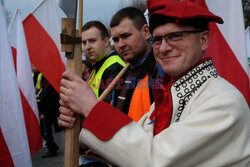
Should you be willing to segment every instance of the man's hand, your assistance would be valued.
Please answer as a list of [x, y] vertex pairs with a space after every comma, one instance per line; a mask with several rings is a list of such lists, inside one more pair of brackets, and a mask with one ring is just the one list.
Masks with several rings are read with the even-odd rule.
[[78, 114], [82, 116], [87, 117], [92, 108], [93, 108], [98, 101], [91, 87], [78, 76], [75, 74], [71, 72], [65, 71], [67, 72], [64, 72], [62, 77], [60, 91], [61, 91], [60, 96], [61, 97], [60, 102], [59, 102], [61, 106], [59, 110], [60, 110], [61, 115], [60, 116], [59, 125], [64, 127], [71, 128], [73, 127], [75, 122], [74, 113]]

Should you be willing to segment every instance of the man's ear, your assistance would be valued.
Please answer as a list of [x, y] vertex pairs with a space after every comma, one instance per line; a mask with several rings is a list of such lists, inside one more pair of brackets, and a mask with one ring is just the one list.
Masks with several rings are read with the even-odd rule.
[[204, 52], [205, 51], [207, 50], [210, 42], [210, 32], [207, 30], [200, 33], [200, 35], [201, 39], [200, 37], [201, 47]]
[[109, 37], [105, 37], [104, 39], [105, 45], [105, 47], [108, 47], [110, 45], [110, 41]]
[[141, 30], [145, 39], [151, 38], [150, 37], [149, 27], [148, 24], [144, 24], [144, 25]]

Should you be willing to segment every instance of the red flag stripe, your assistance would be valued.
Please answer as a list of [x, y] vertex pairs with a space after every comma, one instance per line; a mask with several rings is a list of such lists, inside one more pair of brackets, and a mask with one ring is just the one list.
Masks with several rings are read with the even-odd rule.
[[24, 118], [26, 127], [27, 135], [29, 143], [29, 146], [31, 154], [32, 155], [38, 151], [42, 148], [42, 139], [39, 122], [38, 121], [36, 116], [30, 105], [23, 94], [21, 90], [19, 88], [20, 92], [21, 98], [23, 110]]
[[[43, 73], [43, 74], [46, 78], [56, 90], [59, 94], [60, 90], [59, 89], [60, 87], [60, 81], [62, 77], [61, 74], [65, 71], [65, 67], [62, 61], [59, 50], [58, 49], [56, 44], [46, 31], [38, 21], [31, 13], [23, 22], [24, 29], [29, 53], [31, 62], [37, 67], [39, 71]], [[46, 66], [46, 68], [43, 67]]]
[[[210, 43], [209, 47], [207, 51], [207, 55], [213, 58], [215, 67], [220, 75], [232, 84], [242, 93], [246, 100], [249, 106], [250, 106], [250, 95], [249, 80], [248, 75], [243, 66], [239, 61], [238, 58], [246, 57], [246, 55], [244, 55], [244, 50], [241, 54], [240, 52], [236, 55], [223, 35], [221, 31], [227, 31], [223, 29], [220, 30], [216, 24], [214, 23], [210, 23], [210, 31], [211, 35], [210, 39]], [[238, 44], [240, 48], [244, 49], [243, 45], [245, 41], [238, 41], [239, 43]], [[240, 26], [239, 26], [235, 28], [239, 31], [241, 31]], [[237, 12], [243, 11], [239, 9], [238, 8]], [[228, 18], [223, 18], [227, 21], [229, 21]], [[231, 31], [229, 32], [235, 33], [235, 31]], [[220, 5], [218, 1], [218, 5], [221, 6], [221, 3]], [[207, 7], [206, 3], [203, 4]], [[233, 9], [227, 9], [228, 11]], [[236, 20], [230, 20], [232, 22]], [[227, 23], [229, 25], [233, 25], [228, 23]], [[211, 7], [213, 10], [214, 5], [213, 7]], [[238, 19], [242, 19], [244, 18], [240, 18]], [[224, 3], [226, 2], [225, 0]], [[224, 27], [227, 28], [229, 27]]]
[[1, 166], [6, 167], [14, 167], [14, 162], [13, 164], [12, 158], [7, 145], [4, 138], [1, 127], [0, 128], [0, 151], [1, 149], [0, 154], [0, 162]]
[[[231, 48], [229, 46], [219, 30], [216, 24], [212, 23], [210, 29], [211, 27], [211, 43], [210, 43], [208, 51], [207, 50], [207, 55], [213, 57], [214, 61], [214, 64], [217, 69], [218, 73], [240, 90], [241, 92], [244, 96], [247, 101], [249, 106], [250, 106], [249, 81], [248, 76], [245, 71], [242, 67]], [[230, 69], [232, 70], [227, 70]]]
[[[21, 89], [19, 88], [20, 93], [21, 97], [23, 111], [25, 123], [27, 135], [28, 138], [30, 151], [31, 155], [32, 155], [38, 151], [42, 148], [42, 137], [41, 135], [39, 121], [38, 121], [36, 116], [29, 103], [23, 93]], [[12, 50], [13, 60], [15, 67], [15, 71], [17, 68], [16, 64], [17, 60], [17, 52], [15, 48], [11, 47]]]

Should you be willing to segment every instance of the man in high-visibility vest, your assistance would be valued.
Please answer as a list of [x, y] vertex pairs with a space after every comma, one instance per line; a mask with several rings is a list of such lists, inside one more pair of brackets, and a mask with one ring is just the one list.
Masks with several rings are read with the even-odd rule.
[[[82, 31], [82, 42], [83, 44], [86, 57], [95, 62], [93, 71], [88, 82], [88, 83], [92, 88], [97, 98], [100, 96], [108, 85], [115, 77], [125, 65], [125, 64], [118, 54], [113, 50], [112, 49], [110, 43], [110, 36], [106, 28], [101, 22], [97, 21], [90, 21], [83, 26]], [[109, 102], [111, 101], [111, 95], [110, 95], [106, 97], [104, 101]]]
[[32, 74], [34, 85], [37, 98], [37, 102], [41, 101], [39, 99], [39, 95], [41, 92], [42, 87], [41, 89], [42, 72], [41, 74], [36, 67], [32, 64], [31, 66], [32, 70]]
[[115, 47], [117, 51], [125, 60], [131, 64], [130, 68], [117, 85], [112, 100], [112, 105], [126, 114], [128, 114], [133, 120], [137, 122], [146, 112], [148, 112], [151, 105], [154, 101], [152, 87], [155, 80], [158, 76], [158, 71], [152, 50], [150, 45], [147, 40], [150, 36], [149, 28], [144, 15], [139, 9], [132, 7], [128, 7], [122, 9], [115, 14], [112, 18], [110, 23], [111, 31], [111, 35], [113, 39]]
[[[82, 41], [84, 48], [85, 53], [87, 58], [95, 62], [90, 77], [87, 82], [91, 87], [95, 94], [97, 98], [101, 95], [108, 85], [116, 76], [125, 65], [124, 61], [120, 57], [111, 47], [110, 42], [110, 36], [105, 26], [101, 22], [97, 21], [91, 21], [87, 23], [82, 27]], [[82, 164], [84, 165], [88, 164], [94, 166], [105, 166], [105, 164], [85, 158], [82, 158]], [[103, 100], [110, 103], [111, 99], [111, 93]]]

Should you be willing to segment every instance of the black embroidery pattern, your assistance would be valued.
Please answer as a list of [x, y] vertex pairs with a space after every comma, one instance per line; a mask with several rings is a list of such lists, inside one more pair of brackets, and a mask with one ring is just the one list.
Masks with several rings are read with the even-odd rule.
[[213, 65], [213, 64], [212, 60], [209, 60], [202, 63], [198, 66], [196, 67], [188, 73], [173, 84], [173, 86], [177, 92], [177, 96], [179, 100], [179, 104], [178, 108], [177, 119], [174, 121], [177, 122], [179, 121], [183, 111], [188, 102], [195, 93], [206, 81], [212, 77], [217, 78], [219, 75]]

